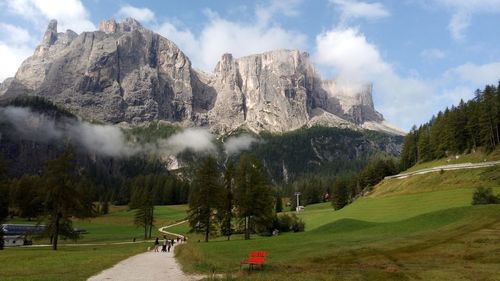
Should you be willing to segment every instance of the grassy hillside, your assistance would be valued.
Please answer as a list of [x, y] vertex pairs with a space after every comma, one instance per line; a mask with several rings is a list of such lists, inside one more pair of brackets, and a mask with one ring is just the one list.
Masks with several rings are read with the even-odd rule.
[[[187, 271], [203, 271], [230, 272], [233, 276], [248, 280], [282, 280], [286, 275], [287, 280], [500, 280], [497, 275], [500, 270], [500, 205], [470, 206], [475, 186], [493, 187], [495, 193], [500, 193], [500, 170], [496, 168], [483, 169], [426, 174], [405, 179], [385, 181], [375, 187], [372, 193], [357, 200], [341, 210], [335, 212], [328, 203], [307, 206], [300, 216], [306, 223], [306, 232], [283, 234], [276, 237], [254, 237], [249, 241], [242, 240], [241, 236], [235, 236], [229, 243], [222, 238], [209, 243], [192, 243], [179, 248], [177, 255]], [[251, 250], [263, 250], [269, 252], [268, 265], [263, 271], [251, 272], [239, 271], [239, 263]]]
[[407, 170], [406, 172], [416, 171], [422, 169], [437, 167], [439, 166], [452, 164], [471, 163], [477, 163], [487, 161], [496, 161], [500, 160], [500, 148], [490, 153], [486, 153], [482, 150], [478, 150], [467, 154], [454, 156], [452, 157], [448, 157], [428, 162], [418, 163], [412, 167]]

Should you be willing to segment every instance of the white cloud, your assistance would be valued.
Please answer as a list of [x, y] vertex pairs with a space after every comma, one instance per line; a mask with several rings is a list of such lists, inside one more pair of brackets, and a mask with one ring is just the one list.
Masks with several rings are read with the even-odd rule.
[[131, 17], [137, 20], [142, 23], [146, 23], [151, 22], [155, 20], [155, 16], [154, 12], [147, 8], [139, 8], [129, 5], [124, 5], [126, 6], [122, 6], [118, 12], [119, 17]]
[[500, 13], [500, 0], [431, 0], [434, 2], [451, 10], [452, 14], [448, 27], [451, 34], [452, 38], [458, 41], [465, 39], [465, 33], [467, 29], [471, 24], [473, 15], [482, 14], [496, 14]]
[[432, 92], [432, 86], [420, 79], [413, 77], [401, 77], [394, 70], [392, 65], [384, 61], [377, 46], [369, 42], [364, 35], [354, 28], [336, 28], [319, 34], [316, 38], [316, 51], [313, 56], [315, 62], [320, 66], [336, 69], [336, 79], [343, 83], [353, 85], [370, 82], [374, 84], [373, 88], [376, 108], [382, 112], [386, 119], [405, 129], [415, 122], [425, 121], [434, 112]]
[[50, 19], [57, 19], [60, 30], [70, 29], [78, 33], [85, 31], [90, 31], [96, 29], [95, 25], [91, 22], [89, 13], [80, 0], [66, 0], [62, 1], [54, 0], [14, 0], [10, 1], [2, 0], [3, 4], [7, 7], [8, 12], [22, 17], [38, 26], [40, 30], [44, 30], [47, 24]]
[[337, 72], [340, 79], [355, 82], [370, 82], [372, 78], [378, 74], [385, 73], [390, 71], [390, 67], [382, 58], [376, 46], [368, 42], [363, 34], [354, 28], [336, 28], [319, 34], [316, 38], [316, 51], [313, 57], [317, 64], [333, 67]]
[[469, 63], [463, 64], [452, 69], [448, 71], [445, 75], [452, 79], [456, 79], [456, 77], [463, 81], [468, 81], [478, 85], [492, 84], [492, 83], [496, 84], [500, 78], [500, 62], [495, 62], [487, 64], [480, 65]]
[[36, 43], [26, 29], [6, 23], [0, 23], [0, 61], [2, 62], [2, 66], [0, 69], [0, 82], [9, 77], [13, 76], [24, 59], [33, 53], [34, 47]]
[[440, 60], [445, 58], [446, 57], [446, 53], [443, 51], [439, 49], [424, 49], [420, 54], [423, 59], [431, 61], [436, 60]]
[[0, 6], [5, 12], [23, 19], [32, 25], [32, 31], [37, 32], [35, 36], [26, 29], [10, 24], [4, 23], [0, 23], [0, 60], [2, 63], [0, 70], [0, 82], [6, 78], [14, 76], [16, 71], [24, 60], [32, 54], [40, 38], [48, 24], [49, 20], [54, 19], [58, 19], [58, 30], [63, 31], [70, 29], [79, 32], [91, 30], [96, 30], [95, 26], [90, 20], [90, 15], [80, 0], [66, 0], [62, 1], [54, 0], [0, 0]]
[[253, 143], [258, 142], [258, 139], [248, 135], [242, 135], [235, 137], [231, 137], [225, 141], [224, 145], [224, 149], [227, 155], [232, 155], [244, 150], [248, 150], [251, 146]]
[[170, 154], [177, 154], [183, 151], [188, 149], [197, 152], [215, 152], [216, 148], [213, 142], [215, 138], [209, 131], [205, 129], [193, 128], [189, 128], [179, 133], [174, 135], [166, 140], [159, 140], [158, 145], [159, 152]]
[[298, 11], [292, 8], [300, 2], [296, 1], [291, 3], [297, 3], [286, 9], [278, 9], [285, 2], [279, 1], [273, 1], [268, 11], [263, 7], [257, 7], [255, 13], [255, 17], [254, 21], [244, 22], [232, 21], [222, 18], [215, 12], [207, 10], [208, 20], [197, 37], [191, 30], [181, 28], [173, 22], [167, 21], [160, 25], [157, 29], [158, 32], [178, 45], [189, 56], [193, 63], [194, 67], [210, 71], [213, 69], [220, 58], [224, 53], [232, 53], [235, 57], [239, 57], [281, 48], [295, 49], [304, 49], [306, 45], [306, 36], [299, 32], [287, 30], [278, 25], [271, 22], [271, 18], [279, 12], [287, 16], [297, 15]]
[[334, 4], [335, 6], [340, 12], [341, 21], [345, 21], [351, 19], [363, 18], [364, 19], [373, 20], [382, 18], [390, 16], [390, 12], [384, 7], [384, 5], [378, 2], [370, 3], [354, 0], [330, 0], [330, 3]]
[[24, 60], [33, 53], [33, 48], [29, 46], [14, 46], [3, 43], [5, 42], [0, 42], [0, 60], [2, 63], [2, 67], [0, 67], [0, 82], [3, 82], [4, 79], [11, 77], [13, 77], [19, 67]]

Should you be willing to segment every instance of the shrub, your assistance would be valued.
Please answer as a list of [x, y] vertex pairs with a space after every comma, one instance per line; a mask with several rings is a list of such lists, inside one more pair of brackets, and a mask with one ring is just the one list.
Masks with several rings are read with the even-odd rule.
[[474, 191], [472, 205], [489, 204], [500, 204], [500, 195], [494, 195], [492, 189], [490, 188], [478, 187], [475, 192]]
[[288, 215], [290, 214], [283, 214], [281, 215], [277, 215], [273, 218], [273, 222], [270, 229], [269, 228], [268, 232], [271, 233], [276, 229], [280, 231], [281, 232], [291, 232], [289, 231], [299, 232], [304, 231], [305, 227], [305, 223], [299, 218], [294, 214]]

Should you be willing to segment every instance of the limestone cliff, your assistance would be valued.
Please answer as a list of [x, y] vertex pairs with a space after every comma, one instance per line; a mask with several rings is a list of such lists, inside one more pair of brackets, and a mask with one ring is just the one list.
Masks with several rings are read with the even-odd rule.
[[323, 81], [309, 60], [308, 54], [293, 50], [278, 50], [236, 59], [230, 54], [224, 54], [211, 74], [194, 70], [188, 57], [171, 41], [143, 27], [136, 20], [129, 18], [118, 23], [112, 20], [102, 22], [98, 31], [77, 34], [69, 30], [64, 33], [57, 32], [57, 21], [51, 21], [41, 43], [30, 58], [23, 63], [14, 77], [0, 85], [0, 95], [11, 97], [23, 94], [41, 95], [87, 118], [109, 123], [140, 123], [156, 120], [179, 122], [185, 126], [206, 126], [219, 133], [228, 132], [243, 126], [254, 131], [283, 132], [317, 124], [327, 126], [357, 128], [365, 127], [397, 134], [402, 132], [386, 124], [381, 114], [374, 110], [371, 85], [356, 87], [341, 86], [334, 81]]

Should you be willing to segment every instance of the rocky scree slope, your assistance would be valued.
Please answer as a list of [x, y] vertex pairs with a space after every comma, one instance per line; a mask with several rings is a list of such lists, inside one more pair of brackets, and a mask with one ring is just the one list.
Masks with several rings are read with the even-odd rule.
[[296, 50], [278, 50], [236, 59], [230, 54], [224, 54], [211, 74], [193, 69], [189, 58], [171, 41], [143, 27], [135, 19], [127, 18], [120, 23], [110, 20], [101, 22], [99, 30], [77, 34], [69, 29], [64, 33], [58, 33], [56, 20], [51, 20], [42, 41], [32, 56], [25, 60], [13, 78], [6, 79], [0, 86], [0, 97], [9, 98], [25, 94], [42, 96], [86, 118], [113, 124], [123, 123], [138, 124], [155, 120], [163, 120], [179, 123], [184, 126], [198, 126], [209, 127], [213, 132], [223, 134], [242, 127], [255, 131], [283, 132], [316, 125], [357, 129], [362, 127], [399, 135], [405, 133], [385, 122], [381, 114], [374, 109], [371, 84], [360, 87], [341, 87], [334, 81], [323, 81], [309, 60], [309, 56]]

